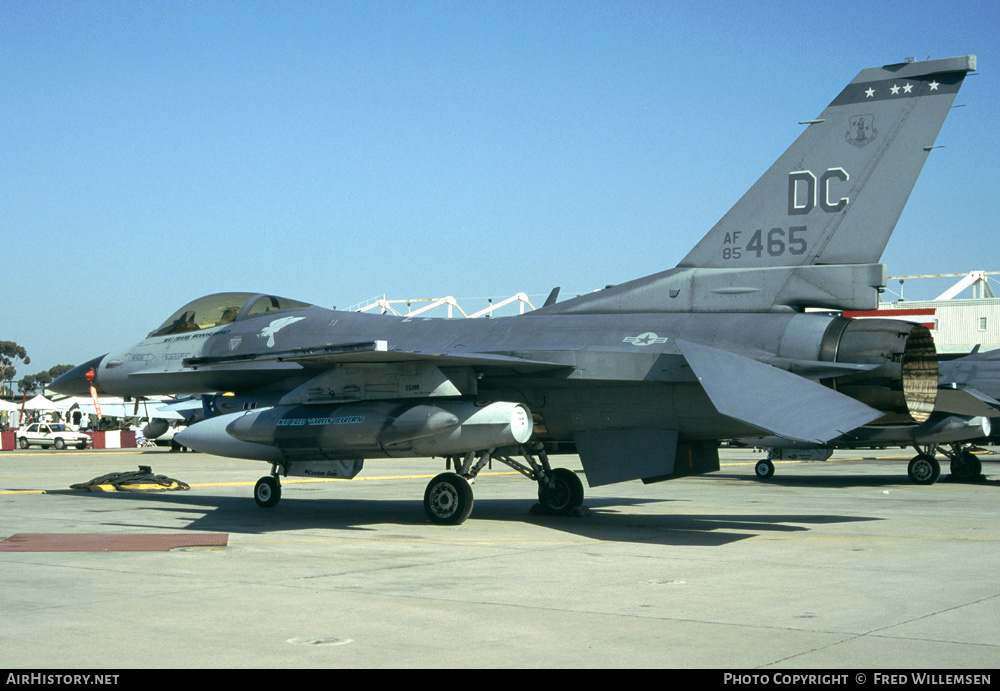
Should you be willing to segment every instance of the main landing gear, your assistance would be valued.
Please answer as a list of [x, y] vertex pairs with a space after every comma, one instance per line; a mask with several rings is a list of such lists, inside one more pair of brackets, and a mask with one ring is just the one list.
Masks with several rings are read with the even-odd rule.
[[950, 476], [959, 481], [972, 481], [978, 479], [982, 472], [982, 464], [978, 457], [971, 453], [970, 447], [960, 444], [952, 444], [950, 450], [944, 447], [936, 445], [929, 445], [924, 447], [916, 446], [918, 454], [910, 462], [908, 468], [908, 476], [913, 483], [927, 485], [932, 484], [939, 478], [941, 470], [940, 465], [935, 456], [938, 451], [950, 459]]
[[912, 483], [923, 485], [929, 485], [934, 483], [940, 477], [940, 465], [935, 457], [933, 447], [922, 450], [917, 446], [918, 455], [912, 458], [908, 465], [908, 476]]
[[495, 449], [478, 453], [470, 452], [463, 457], [449, 457], [449, 463], [455, 468], [455, 472], [442, 473], [431, 480], [426, 489], [424, 497], [424, 507], [427, 517], [434, 523], [445, 525], [456, 525], [465, 521], [471, 513], [474, 501], [471, 485], [478, 474], [492, 459], [504, 464], [538, 483], [538, 503], [545, 512], [556, 515], [567, 515], [582, 505], [584, 494], [583, 484], [575, 473], [567, 469], [550, 467], [547, 456], [541, 444], [536, 444], [533, 448], [521, 447], [524, 463], [506, 455], [494, 455]]
[[[584, 486], [575, 472], [564, 468], [551, 468], [543, 445], [521, 446], [523, 462], [506, 455], [496, 453], [496, 449], [447, 458], [454, 471], [437, 475], [428, 483], [424, 495], [424, 509], [427, 516], [433, 523], [444, 525], [458, 525], [465, 521], [472, 512], [474, 501], [472, 486], [478, 473], [493, 459], [508, 466], [538, 483], [538, 503], [543, 512], [554, 515], [569, 515], [582, 506], [584, 497]], [[270, 508], [277, 505], [281, 497], [280, 466], [273, 465], [271, 474], [258, 479], [254, 489], [254, 500], [261, 508]]]
[[957, 445], [953, 445], [953, 453], [949, 456], [950, 460], [950, 473], [952, 477], [962, 481], [970, 481], [979, 479], [982, 474], [982, 464], [980, 460], [976, 455], [972, 454], [969, 448], [961, 448]]

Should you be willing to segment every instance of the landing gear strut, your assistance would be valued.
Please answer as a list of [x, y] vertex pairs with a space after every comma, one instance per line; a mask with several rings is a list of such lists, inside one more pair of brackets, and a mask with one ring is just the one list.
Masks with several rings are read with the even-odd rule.
[[431, 480], [426, 489], [424, 499], [425, 513], [432, 522], [445, 525], [456, 525], [465, 521], [471, 513], [474, 501], [471, 485], [480, 471], [493, 459], [538, 482], [538, 502], [545, 512], [557, 515], [567, 515], [582, 506], [584, 495], [583, 483], [574, 472], [563, 468], [552, 469], [543, 446], [539, 443], [520, 447], [524, 462], [502, 454], [495, 454], [497, 449], [468, 453], [464, 456], [449, 457], [448, 462], [456, 471], [443, 473]]
[[[440, 525], [457, 525], [463, 523], [471, 514], [474, 504], [472, 485], [480, 471], [492, 460], [497, 460], [538, 483], [538, 498], [540, 507], [547, 513], [557, 515], [568, 515], [583, 505], [584, 487], [579, 477], [573, 471], [563, 468], [551, 469], [543, 445], [520, 446], [523, 462], [506, 455], [496, 453], [496, 448], [447, 458], [454, 471], [438, 474], [426, 486], [423, 504], [428, 520]], [[279, 478], [280, 464], [273, 464], [271, 474], [258, 479], [254, 489], [254, 500], [261, 508], [272, 508], [280, 502], [281, 486]]]

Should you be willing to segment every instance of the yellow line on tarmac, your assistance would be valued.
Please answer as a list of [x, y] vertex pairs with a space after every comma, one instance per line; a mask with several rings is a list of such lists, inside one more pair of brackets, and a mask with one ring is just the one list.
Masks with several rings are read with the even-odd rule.
[[[423, 474], [419, 475], [377, 476], [356, 477], [350, 480], [337, 478], [281, 478], [281, 485], [314, 483], [395, 480], [427, 479], [435, 477], [435, 474]], [[76, 491], [117, 491], [113, 485], [98, 485], [87, 489], [75, 490], [71, 489], [47, 490], [0, 490], [0, 495], [39, 494], [54, 492], [62, 493]], [[188, 484], [190, 488], [226, 487], [244, 487], [253, 486], [257, 481], [243, 481]], [[480, 477], [495, 476], [516, 476], [521, 474], [514, 471], [500, 472], [480, 473]], [[135, 485], [135, 490], [150, 489], [162, 489], [162, 485]]]
[[[280, 477], [281, 485], [332, 482], [353, 482], [391, 480], [412, 480], [433, 478], [437, 474], [421, 474], [415, 475], [373, 476], [356, 477], [351, 479], [333, 478], [292, 478]], [[247, 481], [212, 483], [199, 483], [189, 485], [193, 487], [229, 487], [250, 486], [255, 485], [256, 481]], [[508, 472], [498, 472], [480, 473], [478, 477], [515, 476], [521, 475], [515, 471]]]
[[[282, 485], [330, 482], [355, 482], [391, 480], [410, 480], [429, 479], [435, 477], [435, 472], [430, 474], [375, 476], [361, 476], [349, 480], [336, 478], [281, 478]], [[823, 463], [873, 460], [873, 457], [852, 457], [850, 458], [832, 458], [824, 461], [802, 460], [777, 460], [775, 464]], [[238, 487], [253, 486], [257, 481], [248, 481], [201, 483], [190, 484], [190, 488], [225, 487]], [[71, 490], [0, 490], [0, 495], [35, 494], [44, 494], [50, 491], [66, 492]], [[481, 477], [517, 476], [521, 473], [512, 471], [479, 473]], [[720, 467], [730, 467], [755, 465], [757, 460], [721, 463]], [[74, 450], [73, 455], [84, 455], [103, 456], [107, 450], [87, 451]], [[110, 451], [135, 454], [144, 453], [144, 449], [111, 449]], [[25, 453], [4, 453], [0, 458], [8, 458], [14, 456], [33, 456], [37, 457], [37, 453]], [[885, 456], [874, 458], [874, 460], [909, 460], [907, 456]], [[170, 460], [178, 460], [173, 455]], [[111, 491], [109, 488], [102, 491]], [[192, 457], [188, 453], [187, 458]]]
[[133, 448], [86, 450], [71, 449], [67, 448], [62, 450], [50, 450], [42, 449], [34, 451], [6, 451], [0, 452], [0, 459], [15, 457], [24, 457], [28, 456], [37, 457], [45, 452], [45, 456], [51, 456], [65, 454], [72, 454], [73, 456], [86, 455], [109, 455], [109, 453], [124, 453], [129, 454], [146, 453], [149, 449]]
[[[910, 456], [882, 456], [878, 457], [861, 457], [839, 458], [831, 458], [823, 461], [817, 460], [772, 460], [776, 464], [824, 463], [832, 463], [853, 461], [890, 460], [910, 460]], [[719, 463], [721, 467], [734, 466], [742, 466], [755, 465], [759, 460]]]
[[472, 545], [534, 544], [566, 544], [597, 543], [601, 540], [588, 538], [564, 539], [429, 539], [390, 539], [368, 538], [320, 540], [256, 540], [243, 542], [231, 534], [229, 541], [230, 546], [237, 544], [250, 544], [254, 545], [269, 544], [291, 545], [320, 544], [332, 544], [377, 545], [388, 544], [461, 545], [465, 544]]
[[952, 536], [915, 536], [911, 537], [899, 536], [855, 536], [833, 537], [803, 537], [799, 538], [791, 537], [784, 538], [780, 537], [771, 537], [755, 536], [747, 539], [759, 541], [846, 541], [854, 542], [867, 541], [985, 541], [1000, 540], [1000, 536], [970, 536], [966, 537]]

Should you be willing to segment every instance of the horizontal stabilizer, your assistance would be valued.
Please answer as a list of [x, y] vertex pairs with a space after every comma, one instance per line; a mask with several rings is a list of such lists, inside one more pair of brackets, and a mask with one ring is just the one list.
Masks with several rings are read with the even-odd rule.
[[975, 389], [966, 387], [958, 388], [949, 388], [939, 388], [935, 404], [935, 411], [959, 415], [989, 417], [1000, 417], [1000, 402], [993, 398]]
[[866, 405], [807, 379], [728, 351], [677, 339], [676, 344], [719, 413], [749, 424], [767, 432], [789, 439], [822, 443], [881, 417], [880, 412]]

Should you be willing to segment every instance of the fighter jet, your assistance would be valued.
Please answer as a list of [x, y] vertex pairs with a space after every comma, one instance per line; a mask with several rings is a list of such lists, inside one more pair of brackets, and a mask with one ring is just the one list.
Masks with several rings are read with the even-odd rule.
[[913, 447], [917, 452], [908, 465], [908, 477], [916, 484], [934, 484], [942, 472], [935, 455], [940, 452], [950, 461], [950, 475], [957, 480], [971, 480], [981, 477], [982, 463], [972, 451], [972, 442], [985, 442], [995, 430], [1000, 414], [1000, 349], [980, 354], [978, 344], [969, 355], [939, 362], [939, 384], [933, 413], [925, 422], [863, 426], [819, 445], [776, 437], [771, 437], [744, 442], [768, 450], [768, 457], [757, 462], [755, 472], [758, 479], [766, 480], [774, 476], [774, 459], [815, 460], [828, 460], [835, 449], [859, 449], [890, 446]]
[[758, 461], [755, 466], [756, 478], [766, 481], [775, 475], [774, 460], [811, 460], [820, 461], [829, 459], [835, 449], [859, 449], [882, 448], [889, 446], [912, 447], [917, 453], [908, 463], [907, 474], [912, 483], [924, 485], [933, 484], [940, 476], [942, 470], [935, 454], [942, 453], [950, 460], [950, 473], [957, 480], [971, 480], [981, 475], [981, 463], [971, 451], [969, 442], [985, 439], [990, 436], [993, 424], [989, 417], [981, 416], [973, 417], [935, 413], [927, 421], [917, 424], [868, 425], [848, 432], [820, 445], [773, 437], [744, 442], [767, 451], [767, 458]]
[[639, 479], [648, 483], [718, 470], [718, 440], [767, 436], [821, 443], [872, 421], [924, 422], [934, 409], [938, 375], [935, 348], [926, 327], [888, 319], [855, 320], [805, 310], [873, 310], [888, 273], [878, 261], [965, 76], [977, 67], [974, 56], [866, 68], [851, 81], [737, 203], [674, 268], [559, 303], [556, 291], [539, 310], [511, 318], [450, 320], [342, 312], [262, 293], [219, 293], [189, 302], [135, 346], [95, 358], [57, 379], [50, 388], [69, 393], [103, 392], [127, 396], [213, 392], [217, 415], [186, 429], [177, 440], [198, 451], [268, 462], [272, 472], [258, 481], [253, 495], [260, 506], [272, 507], [280, 500], [280, 476], [354, 477], [370, 459], [427, 455], [447, 459], [451, 470], [431, 479], [424, 494], [424, 509], [432, 523], [459, 524], [473, 511], [472, 482], [491, 459], [505, 464], [537, 482], [540, 505], [562, 515], [583, 505], [584, 485], [575, 473], [550, 466], [549, 454], [576, 452], [590, 487]]
[[1000, 349], [980, 353], [978, 344], [968, 356], [940, 362], [940, 388], [936, 405], [938, 409], [945, 410], [955, 414], [973, 416], [1000, 417]]

